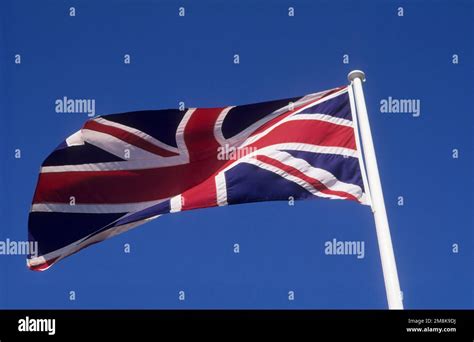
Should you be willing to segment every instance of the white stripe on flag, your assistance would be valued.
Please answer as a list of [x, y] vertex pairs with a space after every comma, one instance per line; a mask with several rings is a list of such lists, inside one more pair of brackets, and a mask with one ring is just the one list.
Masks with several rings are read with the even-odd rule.
[[302, 114], [294, 115], [290, 116], [284, 120], [285, 122], [303, 120], [311, 120], [322, 121], [338, 125], [349, 127], [353, 127], [353, 125], [352, 121], [344, 119], [344, 118], [335, 117], [330, 115], [316, 113], [314, 114]]
[[79, 130], [67, 138], [66, 141], [67, 146], [73, 146], [84, 145], [84, 141], [83, 139], [81, 130]]
[[72, 205], [65, 203], [37, 203], [32, 205], [31, 212], [52, 212], [75, 213], [91, 213], [95, 214], [108, 213], [126, 213], [138, 211], [162, 202], [167, 199], [162, 199], [158, 200], [132, 203], [108, 204], [78, 204]]
[[315, 196], [326, 198], [335, 199], [346, 199], [340, 196], [322, 193], [309, 183], [299, 178], [289, 174], [285, 171], [272, 165], [270, 165], [256, 159], [251, 159], [244, 162], [255, 165], [265, 170], [270, 171], [279, 175], [284, 178], [293, 182], [299, 185]]
[[171, 208], [170, 212], [173, 213], [181, 211], [182, 207], [182, 198], [181, 194], [179, 195], [177, 195], [171, 198], [170, 202], [170, 206]]
[[269, 127], [262, 132], [249, 137], [239, 146], [242, 147], [251, 144], [259, 140], [265, 136], [277, 127], [287, 122], [297, 114], [309, 108], [329, 100], [334, 98], [348, 91], [346, 87], [334, 93], [320, 99], [315, 100], [312, 102], [306, 105], [302, 108], [296, 111], [289, 116], [278, 122]]
[[[127, 160], [131, 160], [154, 159], [152, 158], [161, 159], [166, 158], [147, 151], [127, 142], [126, 142], [106, 133], [100, 132], [93, 130], [86, 129], [82, 129], [83, 139], [87, 142], [95, 146], [120, 158]], [[129, 158], [126, 158], [127, 154], [129, 155]]]
[[266, 154], [276, 150], [290, 150], [311, 152], [316, 153], [329, 154], [333, 154], [357, 158], [358, 156], [358, 152], [352, 149], [341, 147], [323, 146], [310, 144], [300, 143], [283, 143], [267, 146], [252, 152], [237, 160], [221, 171], [224, 172], [232, 168], [241, 162], [245, 162], [250, 159], [259, 154]]
[[224, 206], [228, 205], [227, 200], [227, 188], [225, 175], [223, 172], [219, 172], [216, 176], [215, 179], [217, 196], [217, 205], [220, 206]]
[[279, 161], [284, 164], [292, 167], [303, 173], [307, 176], [316, 179], [325, 185], [329, 190], [346, 192], [359, 199], [362, 195], [362, 189], [359, 185], [342, 182], [338, 179], [330, 172], [324, 169], [314, 167], [307, 162], [306, 160], [294, 157], [290, 154], [286, 152], [274, 151], [265, 154], [263, 154]]

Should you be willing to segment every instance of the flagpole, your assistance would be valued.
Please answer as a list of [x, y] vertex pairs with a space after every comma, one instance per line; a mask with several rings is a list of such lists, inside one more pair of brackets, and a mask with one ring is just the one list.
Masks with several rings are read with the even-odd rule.
[[396, 264], [384, 200], [371, 132], [362, 86], [362, 82], [365, 81], [365, 73], [359, 70], [355, 70], [348, 73], [348, 78], [351, 84], [354, 95], [356, 112], [357, 117], [366, 169], [368, 174], [368, 180], [372, 205], [372, 210], [374, 217], [384, 279], [387, 298], [389, 309], [403, 309], [403, 305]]

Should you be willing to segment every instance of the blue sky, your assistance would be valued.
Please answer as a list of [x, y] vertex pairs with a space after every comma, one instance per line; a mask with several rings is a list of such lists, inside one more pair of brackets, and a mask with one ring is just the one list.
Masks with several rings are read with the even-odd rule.
[[[474, 4], [470, 1], [364, 1], [287, 1], [225, 1], [1, 1], [0, 11], [0, 239], [26, 240], [28, 213], [41, 161], [66, 137], [77, 130], [88, 119], [86, 114], [56, 114], [54, 101], [62, 97], [95, 99], [97, 115], [144, 109], [176, 108], [180, 100], [190, 107], [214, 107], [298, 96], [346, 84], [348, 71], [362, 68], [368, 77], [364, 87], [406, 308], [474, 308], [473, 234], [473, 115], [472, 110], [473, 78]], [[0, 308], [387, 308], [386, 299], [373, 219], [369, 208], [345, 201], [313, 200], [290, 206], [285, 202], [260, 203], [171, 214], [77, 253], [42, 273], [27, 270], [24, 256], [0, 256]], [[365, 241], [365, 258], [324, 255], [324, 243], [331, 239]], [[421, 100], [421, 115], [380, 113], [380, 101], [389, 97]], [[131, 54], [131, 65], [123, 64], [123, 54]], [[185, 6], [186, 17], [178, 17], [178, 7]], [[186, 301], [177, 300], [181, 289], [186, 292]], [[240, 65], [233, 64], [233, 54], [240, 54]], [[125, 243], [131, 244], [131, 254], [123, 253]], [[69, 7], [76, 7], [76, 17], [69, 17]], [[452, 149], [459, 149], [459, 159], [452, 159]], [[21, 149], [21, 159], [14, 159], [14, 149]], [[404, 196], [404, 206], [397, 206], [397, 196]], [[288, 301], [288, 291], [295, 291], [295, 301]], [[295, 7], [295, 17], [288, 17], [289, 6]], [[404, 7], [404, 17], [396, 16], [399, 6]], [[233, 244], [240, 244], [240, 254], [233, 253]], [[459, 64], [452, 64], [453, 53], [459, 56]], [[76, 301], [69, 300], [70, 291], [76, 291]], [[349, 64], [343, 64], [343, 54], [349, 54]], [[16, 53], [21, 55], [21, 64], [14, 63]], [[459, 244], [459, 253], [453, 253], [453, 244]]]

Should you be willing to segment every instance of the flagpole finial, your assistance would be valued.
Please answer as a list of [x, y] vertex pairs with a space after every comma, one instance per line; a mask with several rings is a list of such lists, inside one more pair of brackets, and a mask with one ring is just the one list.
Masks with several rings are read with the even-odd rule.
[[363, 71], [359, 70], [352, 70], [348, 75], [348, 79], [349, 81], [353, 81], [355, 78], [359, 78], [362, 80], [360, 81], [365, 81], [365, 73]]

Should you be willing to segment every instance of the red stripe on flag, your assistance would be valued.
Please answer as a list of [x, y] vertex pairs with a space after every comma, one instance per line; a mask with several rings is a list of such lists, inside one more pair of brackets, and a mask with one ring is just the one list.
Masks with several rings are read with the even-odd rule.
[[73, 195], [76, 204], [108, 204], [129, 203], [155, 200], [170, 197], [181, 193], [188, 189], [201, 183], [216, 172], [225, 162], [216, 158], [170, 167], [136, 170], [98, 171], [68, 172], [40, 173], [38, 183], [33, 200], [33, 204], [42, 202], [57, 203], [69, 203]]
[[312, 120], [298, 120], [296, 121], [288, 121], [275, 128], [266, 135], [250, 145], [255, 147], [260, 148], [270, 145], [284, 143], [301, 143], [325, 146], [343, 147], [355, 150], [356, 146], [353, 128], [322, 121]]
[[46, 261], [42, 263], [37, 265], [28, 265], [28, 267], [30, 270], [37, 271], [43, 271], [49, 268], [50, 266], [56, 262], [59, 257], [56, 257], [49, 260], [44, 260]]
[[342, 87], [336, 88], [330, 91], [329, 91], [321, 97], [309, 103], [306, 103], [303, 105], [296, 107], [292, 110], [287, 111], [283, 113], [272, 119], [256, 129], [250, 136], [253, 136], [262, 132], [276, 124], [292, 114], [302, 109], [303, 108], [322, 100], [322, 99], [326, 97], [347, 87], [348, 86], [344, 86]]
[[117, 138], [125, 142], [129, 143], [149, 152], [164, 157], [176, 156], [179, 154], [172, 152], [153, 144], [146, 140], [130, 132], [121, 129], [117, 127], [102, 124], [98, 122], [91, 120], [84, 125], [84, 129], [86, 129], [108, 134]]
[[216, 158], [218, 152], [217, 150], [220, 145], [215, 138], [214, 133], [214, 129], [216, 121], [219, 115], [225, 108], [199, 108], [195, 109], [185, 127], [184, 132], [184, 138], [191, 162], [196, 160], [200, 160], [208, 158]]
[[344, 198], [357, 201], [359, 200], [356, 197], [346, 192], [342, 191], [337, 191], [331, 190], [318, 180], [305, 174], [299, 170], [295, 168], [270, 157], [262, 155], [258, 155], [254, 157], [260, 161], [278, 168], [286, 172], [291, 175], [301, 179], [312, 185], [314, 187], [319, 191], [325, 194], [338, 196]]
[[212, 176], [202, 183], [196, 186], [189, 189], [182, 194], [183, 202], [181, 211], [188, 210], [200, 208], [212, 207], [217, 205], [216, 192], [215, 178], [216, 177]]

